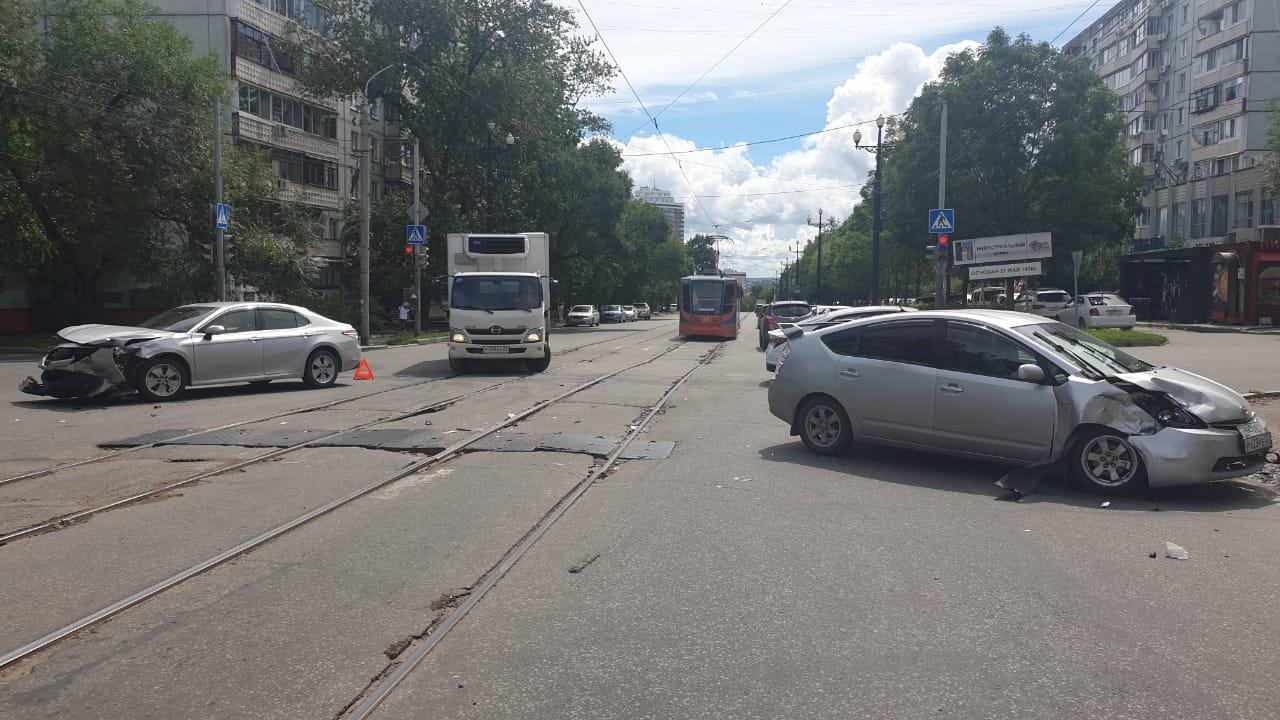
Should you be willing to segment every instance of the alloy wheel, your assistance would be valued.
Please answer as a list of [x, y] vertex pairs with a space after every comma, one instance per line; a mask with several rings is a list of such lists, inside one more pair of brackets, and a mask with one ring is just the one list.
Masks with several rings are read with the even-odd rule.
[[1089, 441], [1081, 453], [1080, 460], [1083, 470], [1091, 481], [1101, 486], [1110, 487], [1119, 487], [1129, 482], [1135, 475], [1139, 466], [1136, 451], [1127, 441], [1113, 435], [1101, 435]]
[[157, 397], [168, 397], [174, 395], [180, 390], [182, 382], [181, 373], [177, 367], [166, 363], [159, 363], [150, 367], [145, 374], [144, 382], [148, 390]]
[[332, 380], [336, 374], [336, 368], [332, 357], [326, 353], [320, 353], [312, 360], [311, 371], [313, 377], [316, 382], [320, 384], [326, 384]]
[[843, 430], [841, 419], [833, 409], [824, 405], [819, 405], [812, 408], [805, 419], [805, 432], [814, 445], [823, 448], [829, 448], [835, 445], [839, 439]]

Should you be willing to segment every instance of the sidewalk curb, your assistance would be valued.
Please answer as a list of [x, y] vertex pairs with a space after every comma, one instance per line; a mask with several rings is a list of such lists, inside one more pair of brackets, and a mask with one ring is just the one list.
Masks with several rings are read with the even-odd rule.
[[1265, 335], [1280, 334], [1280, 327], [1271, 328], [1219, 325], [1162, 323], [1148, 322], [1138, 322], [1137, 326], [1155, 329], [1168, 329], [1207, 334], [1226, 334], [1233, 333], [1238, 334]]
[[417, 339], [416, 344], [421, 345], [427, 345], [438, 344], [443, 343], [448, 341], [448, 336], [441, 336], [441, 337], [418, 340]]
[[373, 345], [361, 346], [360, 351], [365, 352], [375, 350], [380, 350], [389, 348], [390, 346], [386, 344], [375, 344]]

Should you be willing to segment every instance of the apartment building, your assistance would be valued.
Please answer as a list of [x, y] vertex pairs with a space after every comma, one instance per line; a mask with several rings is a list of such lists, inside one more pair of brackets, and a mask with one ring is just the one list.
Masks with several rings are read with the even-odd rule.
[[1125, 118], [1125, 138], [1129, 162], [1142, 169], [1146, 184], [1132, 239], [1126, 244], [1122, 267], [1124, 290], [1149, 302], [1153, 317], [1190, 321], [1257, 322], [1261, 316], [1280, 315], [1280, 287], [1273, 287], [1265, 254], [1277, 249], [1266, 227], [1277, 224], [1275, 198], [1263, 190], [1263, 163], [1268, 159], [1267, 138], [1271, 122], [1270, 103], [1280, 99], [1280, 20], [1271, 2], [1255, 0], [1123, 0], [1062, 48], [1064, 53], [1088, 60], [1106, 85], [1114, 91]]
[[[321, 270], [318, 285], [323, 290], [335, 290], [341, 285], [344, 262], [340, 242], [342, 209], [347, 200], [356, 198], [359, 184], [358, 117], [352, 98], [317, 99], [304, 92], [297, 78], [300, 60], [284, 51], [282, 40], [296, 40], [298, 32], [323, 33], [330, 11], [316, 0], [152, 0], [160, 8], [158, 15], [194, 40], [194, 54], [221, 57], [232, 82], [232, 105], [225, 111], [233, 142], [267, 150], [277, 175], [277, 187], [281, 197], [303, 203], [317, 212], [326, 230], [325, 239], [314, 251]], [[376, 103], [372, 113], [372, 198], [379, 199], [389, 183], [411, 183], [409, 146], [399, 123], [399, 107], [394, 103]]]
[[653, 187], [643, 186], [636, 188], [633, 192], [633, 197], [637, 200], [657, 206], [667, 218], [672, 228], [672, 237], [683, 242], [685, 231], [685, 208], [683, 204], [676, 203], [673, 196], [669, 191]]

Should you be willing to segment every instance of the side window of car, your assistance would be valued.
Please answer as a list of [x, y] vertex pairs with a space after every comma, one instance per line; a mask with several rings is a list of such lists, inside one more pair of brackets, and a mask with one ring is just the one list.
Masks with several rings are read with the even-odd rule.
[[862, 357], [925, 365], [932, 365], [934, 361], [935, 324], [931, 321], [924, 322], [892, 322], [863, 329], [857, 354]]
[[223, 314], [209, 324], [216, 325], [223, 325], [227, 334], [253, 331], [257, 330], [256, 319], [256, 311], [251, 309], [233, 311]]
[[833, 352], [840, 355], [853, 356], [857, 354], [858, 339], [861, 333], [859, 328], [853, 328], [847, 330], [826, 334], [821, 337], [822, 342]]
[[273, 309], [262, 309], [263, 330], [269, 330], [292, 329], [297, 326], [297, 316], [292, 312], [287, 310]]
[[1035, 355], [986, 328], [962, 323], [947, 322], [944, 359], [945, 368], [954, 371], [1012, 380], [1016, 380], [1019, 367], [1024, 364], [1038, 364]]

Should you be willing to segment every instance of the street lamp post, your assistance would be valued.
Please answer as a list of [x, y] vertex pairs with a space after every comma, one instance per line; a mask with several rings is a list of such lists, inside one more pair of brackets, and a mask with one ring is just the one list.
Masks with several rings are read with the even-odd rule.
[[877, 304], [879, 300], [879, 270], [880, 238], [882, 226], [882, 155], [887, 150], [891, 150], [894, 143], [884, 143], [883, 138], [883, 129], [886, 122], [886, 118], [882, 115], [876, 118], [877, 132], [877, 141], [874, 147], [861, 145], [861, 132], [855, 128], [853, 136], [855, 147], [873, 153], [875, 157], [875, 174], [873, 190], [873, 228], [872, 251], [869, 294], [868, 296], [869, 304]]
[[360, 175], [360, 245], [361, 341], [367, 345], [370, 341], [370, 244], [371, 182], [371, 133], [369, 99], [369, 85], [377, 76], [400, 64], [390, 64], [373, 73], [365, 83], [361, 100]]
[[[487, 164], [485, 170], [485, 223], [487, 232], [494, 232], [492, 176], [492, 167], [498, 156], [497, 150], [493, 146], [493, 138], [497, 125], [494, 121], [490, 121], [485, 124], [489, 132], [487, 136], [488, 142]], [[507, 132], [503, 140], [505, 148], [511, 148], [516, 143], [516, 138], [511, 132]]]

